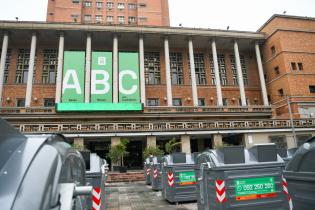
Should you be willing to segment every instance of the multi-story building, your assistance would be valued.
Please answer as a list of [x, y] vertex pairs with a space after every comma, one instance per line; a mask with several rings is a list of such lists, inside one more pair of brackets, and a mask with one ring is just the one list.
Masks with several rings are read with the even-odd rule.
[[267, 83], [269, 99], [275, 110], [276, 117], [289, 118], [288, 104], [290, 104], [292, 111], [292, 115], [296, 118], [313, 118], [315, 115], [315, 18], [280, 15], [274, 15], [258, 30], [266, 34], [266, 41], [263, 48], [263, 61]]
[[168, 0], [48, 0], [47, 18], [47, 22], [57, 22], [93, 24], [100, 24], [111, 25], [115, 24], [147, 26], [170, 26], [169, 15]]
[[[264, 71], [268, 75], [269, 69], [267, 57], [271, 37], [262, 32], [248, 32], [186, 28], [129, 26], [119, 25], [111, 26], [64, 23], [22, 22], [4, 22], [0, 23], [0, 34], [3, 39], [1, 47], [0, 80], [1, 116], [25, 133], [62, 133], [71, 141], [80, 144], [104, 157], [110, 146], [116, 144], [123, 136], [129, 139], [128, 151], [133, 158], [127, 158], [127, 165], [138, 168], [142, 163], [142, 151], [146, 146], [157, 145], [163, 148], [167, 141], [174, 138], [181, 142], [181, 151], [188, 152], [202, 151], [203, 149], [216, 147], [225, 143], [249, 147], [255, 143], [274, 142], [280, 147], [290, 148], [300, 144], [304, 139], [314, 135], [315, 120], [311, 118], [290, 120], [284, 119], [274, 119], [272, 108], [269, 103], [267, 89], [271, 87], [270, 79], [265, 85]], [[304, 69], [308, 69], [306, 62], [302, 62]], [[296, 134], [292, 136], [292, 125]], [[263, 58], [261, 60], [260, 48], [262, 49]]]

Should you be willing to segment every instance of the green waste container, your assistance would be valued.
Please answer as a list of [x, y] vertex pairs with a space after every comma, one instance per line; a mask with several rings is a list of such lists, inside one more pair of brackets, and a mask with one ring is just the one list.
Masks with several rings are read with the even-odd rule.
[[163, 157], [162, 173], [162, 194], [163, 198], [172, 203], [184, 202], [189, 201], [197, 201], [196, 188], [196, 183], [194, 155], [193, 154], [179, 153], [173, 153], [172, 155], [168, 155]]
[[287, 165], [284, 171], [284, 179], [283, 181], [286, 185], [286, 194], [288, 198], [292, 203], [292, 209], [301, 210], [314, 210], [315, 208], [315, 155], [315, 138], [313, 137], [301, 146], [299, 148], [294, 155]]
[[223, 210], [227, 209], [232, 210], [289, 210], [289, 203], [284, 194], [282, 182], [282, 174], [285, 164], [281, 157], [277, 155], [276, 146], [273, 144], [257, 145], [248, 150], [241, 146], [226, 147], [216, 150], [208, 150], [198, 156], [196, 166], [196, 171], [198, 183], [197, 185], [198, 203], [198, 210]]

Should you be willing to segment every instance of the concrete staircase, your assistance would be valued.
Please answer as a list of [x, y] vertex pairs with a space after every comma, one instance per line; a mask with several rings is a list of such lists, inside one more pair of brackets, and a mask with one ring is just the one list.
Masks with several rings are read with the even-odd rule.
[[108, 173], [107, 181], [108, 183], [123, 182], [128, 182], [143, 181], [145, 180], [144, 173], [144, 171], [143, 170], [140, 170], [136, 171], [127, 171], [127, 173], [111, 172]]

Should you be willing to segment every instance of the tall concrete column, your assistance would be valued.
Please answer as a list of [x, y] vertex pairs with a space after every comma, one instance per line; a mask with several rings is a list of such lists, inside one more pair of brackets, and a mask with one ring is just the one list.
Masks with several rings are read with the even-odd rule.
[[221, 134], [214, 134], [212, 140], [212, 146], [213, 148], [217, 148], [223, 145], [222, 136]]
[[111, 146], [114, 146], [120, 143], [120, 137], [111, 137]]
[[240, 58], [238, 44], [236, 40], [234, 42], [234, 48], [235, 58], [237, 70], [237, 75], [239, 87], [240, 88], [241, 104], [242, 106], [246, 106], [247, 105], [246, 102], [245, 90], [244, 86], [243, 73], [242, 71]]
[[85, 103], [89, 103], [90, 101], [90, 96], [91, 78], [91, 34], [87, 34], [86, 45], [86, 55], [85, 72]]
[[4, 80], [5, 65], [6, 61], [8, 45], [8, 33], [4, 34], [2, 46], [1, 56], [0, 65], [0, 108], [2, 105], [2, 96]]
[[34, 65], [35, 61], [36, 45], [37, 40], [36, 33], [33, 33], [32, 36], [31, 44], [30, 55], [29, 65], [28, 74], [27, 83], [26, 92], [25, 107], [30, 107], [32, 98], [32, 91], [33, 81]]
[[139, 45], [140, 67], [140, 86], [141, 102], [145, 107], [146, 105], [146, 100], [145, 83], [145, 75], [144, 58], [144, 39], [142, 35], [139, 38]]
[[258, 42], [255, 43], [255, 48], [257, 61], [258, 69], [259, 73], [260, 83], [262, 91], [263, 102], [265, 106], [268, 106], [269, 104], [268, 100], [266, 87], [265, 80], [261, 58], [260, 50]]
[[215, 40], [212, 40], [212, 50], [214, 66], [215, 74], [216, 89], [217, 97], [217, 105], [219, 106], [223, 106], [222, 92], [221, 87], [220, 73], [219, 72], [218, 59], [217, 55], [216, 44]]
[[189, 52], [190, 62], [191, 78], [192, 92], [193, 104], [194, 106], [198, 106], [198, 98], [197, 87], [195, 71], [194, 54], [193, 47], [193, 43], [191, 38], [190, 37], [188, 44], [189, 42]]
[[191, 153], [190, 137], [189, 135], [184, 135], [182, 136], [181, 137], [181, 152], [187, 153]]
[[169, 50], [169, 46], [168, 37], [166, 37], [164, 38], [164, 42], [165, 60], [166, 77], [166, 81], [167, 97], [167, 104], [168, 106], [172, 106], [173, 105], [172, 100], [172, 87], [171, 80], [170, 63]]
[[118, 36], [115, 34], [113, 38], [113, 103], [118, 103], [118, 95], [119, 91], [118, 80], [119, 75], [118, 68]]
[[287, 145], [288, 149], [294, 148], [298, 147], [297, 146], [295, 142], [294, 137], [291, 133], [289, 134], [287, 134], [286, 137]]
[[64, 35], [62, 32], [60, 35], [59, 42], [58, 59], [57, 71], [56, 84], [55, 102], [56, 104], [61, 102], [62, 88], [62, 83], [63, 65], [64, 47]]
[[156, 136], [147, 136], [147, 147], [156, 147]]

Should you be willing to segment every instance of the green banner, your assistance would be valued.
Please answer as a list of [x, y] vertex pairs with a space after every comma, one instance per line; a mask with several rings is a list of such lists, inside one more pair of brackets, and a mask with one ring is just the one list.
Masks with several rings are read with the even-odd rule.
[[194, 183], [196, 182], [195, 173], [194, 171], [186, 171], [182, 172], [178, 172], [179, 178], [180, 183]]
[[139, 103], [140, 101], [139, 75], [139, 62], [138, 53], [119, 53], [119, 102], [122, 103]]
[[276, 191], [275, 182], [273, 177], [264, 177], [260, 178], [256, 178], [242, 179], [234, 180], [235, 190], [236, 197], [237, 196], [258, 195], [265, 194], [275, 193]]
[[62, 102], [64, 103], [68, 102], [75, 103], [79, 103], [84, 101], [84, 82], [85, 56], [85, 52], [73, 51], [65, 51], [64, 54], [64, 65], [63, 72], [62, 95]]
[[112, 53], [110, 52], [92, 52], [92, 60], [91, 81], [91, 102], [98, 103], [112, 103]]

